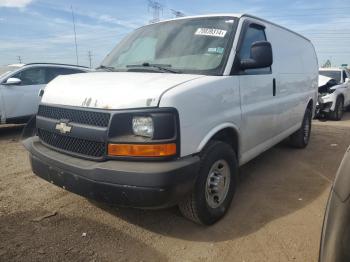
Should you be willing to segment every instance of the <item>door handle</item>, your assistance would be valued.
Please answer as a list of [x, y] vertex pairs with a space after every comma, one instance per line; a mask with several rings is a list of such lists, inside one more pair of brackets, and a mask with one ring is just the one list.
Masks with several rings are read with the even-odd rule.
[[277, 79], [273, 78], [273, 96], [276, 96], [276, 80]]

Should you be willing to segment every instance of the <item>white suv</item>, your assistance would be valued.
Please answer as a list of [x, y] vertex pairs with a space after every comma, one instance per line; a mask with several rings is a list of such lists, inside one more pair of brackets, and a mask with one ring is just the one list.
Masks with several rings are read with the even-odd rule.
[[319, 96], [317, 106], [317, 116], [329, 116], [333, 120], [341, 120], [343, 113], [344, 108], [350, 106], [350, 74], [348, 70], [344, 68], [320, 68], [319, 71]]
[[0, 124], [9, 123], [25, 123], [31, 116], [36, 114], [41, 97], [39, 95], [39, 91], [44, 89], [47, 83], [54, 79], [59, 75], [64, 75], [88, 72], [90, 70], [84, 67], [60, 64], [36, 63], [30, 64], [18, 64], [0, 67]]
[[32, 168], [35, 174], [57, 185], [84, 196], [120, 205], [144, 208], [158, 208], [177, 205], [186, 217], [198, 223], [211, 224], [220, 219], [227, 211], [234, 195], [238, 179], [238, 167], [286, 138], [290, 138], [293, 147], [304, 148], [308, 145], [317, 96], [318, 63], [313, 45], [308, 39], [285, 28], [250, 15], [224, 14], [182, 18], [148, 25], [136, 30], [124, 39], [103, 61], [99, 72], [58, 77], [47, 86], [36, 119], [36, 135], [23, 141], [30, 154]]

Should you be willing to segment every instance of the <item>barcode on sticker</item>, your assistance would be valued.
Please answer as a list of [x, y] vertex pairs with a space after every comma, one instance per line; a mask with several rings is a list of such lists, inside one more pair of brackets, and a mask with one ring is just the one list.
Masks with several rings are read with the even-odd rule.
[[226, 30], [217, 29], [211, 28], [198, 28], [195, 33], [195, 35], [201, 35], [217, 37], [221, 37], [221, 38], [225, 37], [225, 36], [227, 32]]

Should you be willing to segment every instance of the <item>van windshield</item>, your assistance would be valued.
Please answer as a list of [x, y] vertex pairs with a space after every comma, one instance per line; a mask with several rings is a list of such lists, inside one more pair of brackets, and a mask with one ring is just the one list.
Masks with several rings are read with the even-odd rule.
[[174, 20], [145, 26], [136, 30], [130, 35], [120, 42], [110, 54], [105, 58], [100, 67], [113, 71], [141, 71], [150, 72], [159, 71], [163, 72], [184, 73], [216, 75], [222, 74], [227, 59], [232, 45], [232, 40], [236, 20], [232, 17], [206, 17], [204, 18], [197, 18]]

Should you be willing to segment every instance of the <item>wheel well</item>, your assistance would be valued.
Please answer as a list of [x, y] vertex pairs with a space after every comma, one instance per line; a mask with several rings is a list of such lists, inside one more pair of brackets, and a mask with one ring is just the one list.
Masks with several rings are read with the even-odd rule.
[[308, 104], [307, 107], [307, 108], [312, 110], [313, 108], [313, 100], [311, 99]]
[[239, 148], [238, 134], [237, 133], [233, 128], [225, 128], [216, 133], [210, 140], [216, 140], [224, 142], [228, 144], [232, 147], [236, 154], [237, 159], [238, 158]]
[[344, 98], [345, 99], [343, 94], [338, 94], [340, 95], [337, 97], [341, 97], [343, 100], [344, 102]]

